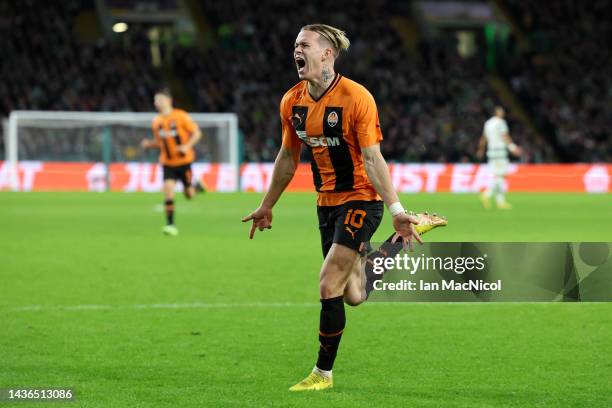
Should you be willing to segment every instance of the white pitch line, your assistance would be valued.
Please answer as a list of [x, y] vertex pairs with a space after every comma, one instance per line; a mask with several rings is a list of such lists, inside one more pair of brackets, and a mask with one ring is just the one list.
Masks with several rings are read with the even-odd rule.
[[[55, 311], [93, 311], [116, 310], [137, 310], [160, 309], [214, 309], [247, 308], [281, 308], [304, 307], [320, 307], [320, 303], [308, 302], [304, 303], [290, 302], [260, 302], [238, 303], [209, 303], [196, 302], [190, 303], [148, 304], [118, 305], [99, 305], [91, 304], [69, 305], [31, 305], [16, 307], [0, 307], [0, 312], [22, 312]], [[610, 304], [607, 302], [557, 302], [553, 301], [549, 302], [398, 302], [372, 301], [364, 304], [368, 306], [422, 306], [431, 307], [447, 305], [468, 305], [472, 306], [481, 305], [536, 305], [544, 307], [554, 305], [591, 305]]]
[[194, 303], [149, 304], [119, 305], [98, 305], [92, 304], [70, 305], [31, 305], [18, 307], [0, 308], [0, 311], [26, 312], [47, 311], [83, 311], [118, 310], [135, 310], [158, 309], [213, 309], [217, 308], [221, 309], [226, 308], [275, 308], [298, 307], [319, 307], [319, 303], [269, 302], [233, 303], [206, 303], [196, 302]]

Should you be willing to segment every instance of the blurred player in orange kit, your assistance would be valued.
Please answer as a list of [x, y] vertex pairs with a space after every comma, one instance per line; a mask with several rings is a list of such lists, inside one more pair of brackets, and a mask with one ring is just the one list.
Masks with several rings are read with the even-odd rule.
[[163, 167], [163, 181], [164, 203], [166, 218], [166, 224], [162, 230], [164, 234], [172, 236], [178, 235], [178, 229], [174, 223], [174, 198], [176, 181], [180, 180], [183, 184], [185, 197], [191, 199], [198, 191], [205, 191], [199, 181], [193, 183], [191, 165], [195, 159], [194, 145], [201, 139], [202, 134], [200, 128], [184, 110], [174, 108], [171, 94], [168, 88], [161, 88], [154, 94], [154, 105], [159, 113], [154, 119], [152, 125], [153, 139], [144, 139], [141, 144], [143, 148], [160, 148], [159, 160]]

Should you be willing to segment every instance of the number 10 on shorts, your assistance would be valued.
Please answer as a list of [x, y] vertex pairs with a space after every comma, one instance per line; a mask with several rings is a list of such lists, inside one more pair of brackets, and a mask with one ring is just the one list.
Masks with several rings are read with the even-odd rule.
[[364, 219], [366, 215], [366, 211], [359, 209], [349, 209], [345, 218], [344, 225], [349, 225], [353, 227], [358, 229], [363, 226]]

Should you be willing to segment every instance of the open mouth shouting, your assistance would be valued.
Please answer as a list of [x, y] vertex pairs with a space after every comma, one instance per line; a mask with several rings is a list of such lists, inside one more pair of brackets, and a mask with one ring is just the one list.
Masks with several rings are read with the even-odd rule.
[[305, 72], [306, 67], [306, 63], [305, 59], [301, 56], [295, 56], [295, 61], [297, 69], [299, 75], [303, 75]]

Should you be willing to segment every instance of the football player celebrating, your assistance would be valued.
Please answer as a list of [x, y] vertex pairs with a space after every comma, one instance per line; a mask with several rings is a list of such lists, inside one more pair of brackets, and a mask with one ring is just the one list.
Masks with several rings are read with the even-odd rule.
[[[315, 187], [318, 193], [317, 210], [324, 262], [320, 271], [320, 293], [321, 305], [319, 335], [320, 346], [316, 366], [305, 379], [290, 388], [291, 391], [320, 390], [333, 386], [332, 369], [345, 325], [344, 303], [354, 306], [361, 304], [366, 298], [364, 273], [361, 267], [361, 255], [382, 220], [385, 203], [391, 214], [396, 239], [400, 238], [412, 248], [414, 241], [422, 242], [416, 227], [420, 222], [417, 217], [406, 213], [391, 182], [388, 168], [379, 147], [382, 137], [375, 100], [366, 88], [334, 71], [334, 63], [340, 52], [348, 49], [349, 41], [344, 32], [328, 25], [314, 24], [302, 27], [294, 43], [294, 58], [300, 82], [285, 93], [279, 106], [282, 125], [282, 144], [275, 163], [270, 187], [257, 210], [243, 218], [243, 222], [252, 221], [250, 236], [251, 240], [257, 228], [261, 231], [272, 227], [272, 209], [295, 174], [302, 145], [311, 152], [311, 165]], [[421, 215], [428, 230], [434, 227], [431, 217]]]

